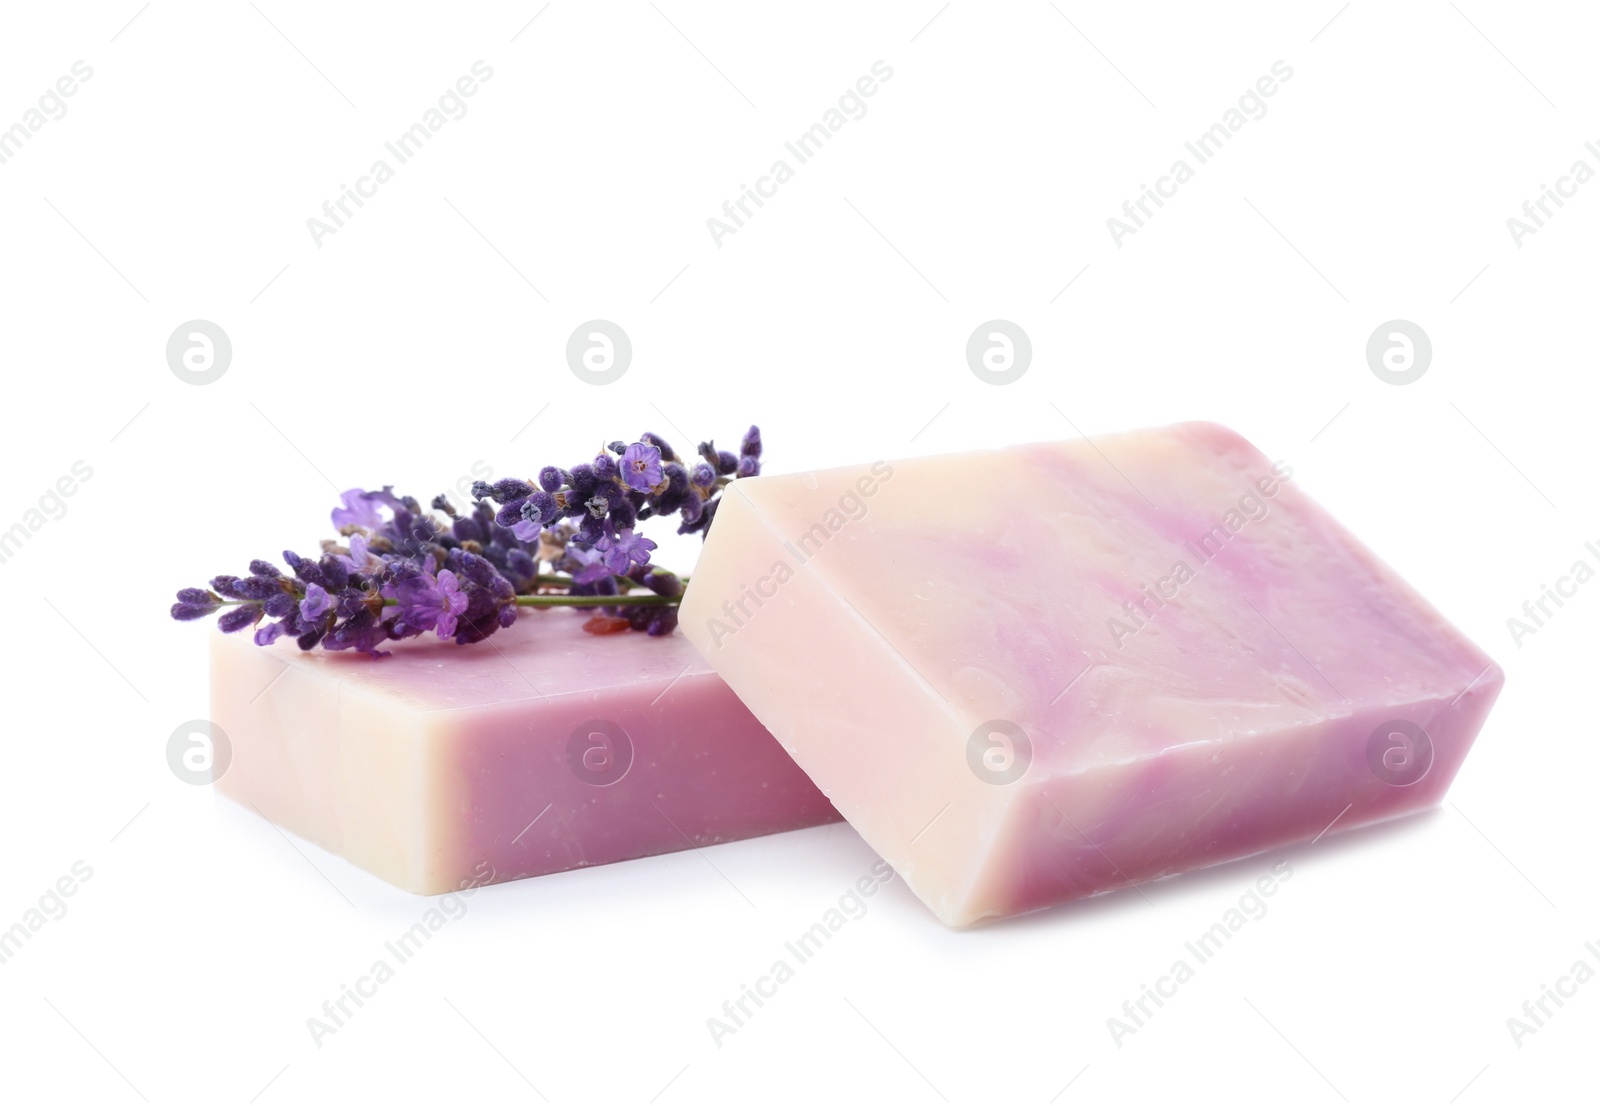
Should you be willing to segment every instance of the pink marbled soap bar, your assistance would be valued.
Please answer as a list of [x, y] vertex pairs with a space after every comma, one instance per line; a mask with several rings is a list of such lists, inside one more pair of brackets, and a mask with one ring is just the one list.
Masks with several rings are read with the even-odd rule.
[[1441, 799], [1502, 686], [1502, 671], [1293, 483], [1292, 474], [1228, 429], [1200, 422], [1098, 439], [739, 481], [727, 490], [682, 609], [681, 628], [860, 833], [944, 922], [961, 925], [1114, 889], [1415, 811]]
[[524, 612], [516, 624], [478, 645], [458, 646], [430, 638], [391, 643], [388, 657], [298, 650], [287, 640], [257, 648], [246, 635], [213, 635], [211, 718], [228, 737], [232, 756], [215, 787], [270, 820], [402, 888], [424, 895], [711, 844], [835, 821], [839, 815], [681, 635], [587, 634], [572, 611]]

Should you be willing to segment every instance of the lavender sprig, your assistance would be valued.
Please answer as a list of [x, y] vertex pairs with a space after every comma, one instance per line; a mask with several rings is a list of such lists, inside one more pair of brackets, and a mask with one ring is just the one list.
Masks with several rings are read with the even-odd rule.
[[674, 630], [686, 579], [651, 563], [656, 544], [637, 530], [641, 521], [677, 515], [679, 534], [707, 533], [724, 487], [734, 479], [759, 474], [762, 445], [758, 428], [749, 428], [737, 455], [702, 442], [696, 450], [701, 460], [689, 466], [661, 436], [646, 432], [635, 443], [613, 442], [590, 461], [565, 469], [547, 465], [534, 480], [508, 479], [474, 484], [472, 509], [463, 515], [441, 494], [424, 510], [414, 498], [395, 495], [392, 488], [346, 491], [331, 517], [345, 544], [327, 540], [315, 559], [284, 551], [289, 575], [263, 559], [250, 562], [249, 576], [215, 576], [206, 588], [182, 588], [170, 612], [180, 622], [216, 615], [224, 633], [252, 629], [258, 646], [291, 635], [302, 649], [356, 650], [381, 657], [383, 643], [431, 633], [459, 644], [472, 644], [515, 622], [520, 608], [567, 606], [594, 610], [584, 629], [601, 634], [632, 628], [658, 637]]

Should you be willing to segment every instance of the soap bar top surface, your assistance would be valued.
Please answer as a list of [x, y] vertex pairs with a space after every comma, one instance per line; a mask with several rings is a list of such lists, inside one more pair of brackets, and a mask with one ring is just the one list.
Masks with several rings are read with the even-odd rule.
[[[1018, 446], [990, 453], [944, 456], [866, 468], [741, 482], [735, 490], [788, 546], [790, 568], [814, 573], [963, 717], [1008, 719], [1031, 735], [1036, 763], [1071, 770], [1111, 759], [1150, 755], [1170, 746], [1350, 712], [1347, 696], [1402, 706], [1492, 662], [1292, 483], [1292, 473], [1222, 426], [1201, 423], [1098, 440]], [[762, 611], [755, 603], [764, 576], [782, 603], [776, 564], [746, 580], [756, 597], [728, 611], [700, 611], [691, 631], [712, 658]], [[876, 489], [868, 497], [856, 485], [864, 475]]]
[[[1293, 801], [1331, 803], [1323, 822], [1353, 802], [1352, 824], [1392, 815], [1441, 794], [1477, 728], [1469, 717], [1437, 719], [1439, 711], [1486, 711], [1503, 678], [1495, 664], [1298, 487], [1288, 466], [1271, 461], [1235, 432], [1211, 423], [1193, 423], [1106, 437], [740, 481], [728, 491], [683, 606], [682, 628], [848, 818], [949, 921], [1011, 910], [970, 887], [929, 893], [907, 869], [947, 866], [950, 882], [990, 880], [1002, 824], [1028, 799], [1066, 802], [1051, 781], [1094, 776], [1100, 790], [1054, 819], [1106, 825], [1095, 844], [1111, 852], [1116, 827], [1143, 818], [1143, 842], [1161, 856], [1142, 866], [1133, 845], [1123, 865], [1156, 875], [1269, 847], [1274, 833], [1256, 828], [1231, 841], [1226, 823], [1215, 829], [1214, 851], [1187, 857], [1136, 809], [1189, 790], [1229, 815], [1230, 781], [1170, 771], [1200, 750], [1231, 750], [1253, 769], [1288, 749], [1259, 787], [1299, 787], [1323, 744], [1358, 762], [1372, 726], [1396, 716], [1439, 725], [1433, 778], [1410, 792], [1383, 786], [1356, 763], [1351, 777], [1321, 778]], [[970, 807], [969, 842], [934, 844], [943, 826], [910, 843], [928, 818], [956, 819]], [[1110, 768], [1165, 763], [1166, 778], [1114, 779]], [[1024, 747], [983, 757], [998, 735], [1022, 735]], [[1276, 816], [1253, 803], [1263, 824]]]
[[381, 697], [410, 712], [473, 709], [572, 695], [594, 697], [612, 689], [712, 674], [709, 664], [679, 635], [657, 637], [633, 631], [596, 636], [581, 630], [585, 615], [569, 610], [530, 611], [523, 611], [513, 626], [469, 647], [428, 637], [387, 644], [384, 657], [375, 659], [355, 651], [297, 650], [289, 642], [273, 643], [271, 655], [303, 667], [305, 671], [344, 681], [353, 693]]

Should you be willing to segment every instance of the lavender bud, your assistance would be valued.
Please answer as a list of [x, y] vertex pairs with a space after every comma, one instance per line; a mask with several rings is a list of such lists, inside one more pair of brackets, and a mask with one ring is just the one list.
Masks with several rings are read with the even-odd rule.
[[526, 499], [513, 499], [502, 506], [497, 513], [495, 520], [497, 524], [508, 529], [523, 519], [522, 511], [526, 503]]
[[185, 604], [180, 602], [172, 605], [170, 612], [172, 618], [179, 621], [187, 621], [200, 619], [214, 613], [218, 608], [214, 605]]
[[324, 557], [320, 563], [324, 576], [323, 586], [330, 592], [342, 591], [349, 583], [349, 572], [342, 561], [330, 555]]
[[678, 596], [683, 590], [681, 581], [674, 573], [652, 566], [651, 570], [642, 578], [642, 583], [652, 591], [659, 595], [668, 596]]
[[586, 548], [591, 548], [595, 542], [605, 535], [605, 531], [601, 518], [591, 514], [586, 514], [578, 526], [577, 540]]
[[224, 612], [218, 619], [218, 627], [222, 632], [233, 633], [255, 624], [261, 618], [263, 611], [259, 604], [246, 604]]
[[492, 498], [502, 503], [524, 498], [530, 495], [534, 490], [533, 486], [526, 482], [515, 478], [507, 478], [495, 482], [492, 486]]
[[646, 432], [640, 436], [640, 441], [655, 446], [660, 452], [662, 462], [674, 462], [679, 459], [675, 452], [666, 440], [651, 432]]
[[506, 556], [506, 562], [507, 568], [519, 576], [529, 578], [537, 575], [538, 563], [529, 553], [521, 549], [511, 549]]
[[593, 466], [586, 464], [581, 464], [574, 467], [568, 475], [567, 483], [573, 490], [573, 497], [577, 502], [585, 499], [593, 490], [597, 480]]
[[655, 503], [655, 513], [662, 515], [670, 515], [677, 512], [689, 498], [698, 499], [699, 497], [676, 491], [669, 488]]
[[296, 608], [298, 601], [295, 596], [287, 592], [279, 591], [278, 594], [266, 600], [263, 605], [263, 609], [268, 617], [277, 618], [283, 618], [287, 616]]
[[555, 520], [561, 513], [552, 494], [539, 490], [527, 499], [522, 506], [521, 515], [523, 520], [537, 523], [543, 526]]
[[260, 601], [283, 591], [278, 578], [271, 578], [252, 576], [235, 582], [233, 588], [235, 594], [231, 597]]

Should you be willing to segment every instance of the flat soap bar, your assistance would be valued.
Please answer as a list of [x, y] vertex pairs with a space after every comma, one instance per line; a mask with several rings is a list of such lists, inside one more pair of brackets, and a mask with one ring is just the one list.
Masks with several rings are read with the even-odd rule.
[[350, 653], [301, 652], [286, 640], [257, 648], [246, 635], [213, 635], [211, 720], [226, 734], [232, 755], [214, 786], [272, 821], [408, 891], [429, 894], [712, 844], [835, 821], [840, 816], [681, 635], [586, 634], [572, 611], [524, 612], [515, 624], [484, 642], [463, 647], [429, 638], [390, 643], [391, 655], [378, 659]]
[[680, 628], [860, 833], [945, 923], [963, 925], [1147, 881], [1403, 814], [1440, 801], [1504, 682], [1501, 670], [1293, 483], [1293, 474], [1224, 427], [1198, 423], [1096, 439], [737, 481], [727, 491], [686, 595]]

